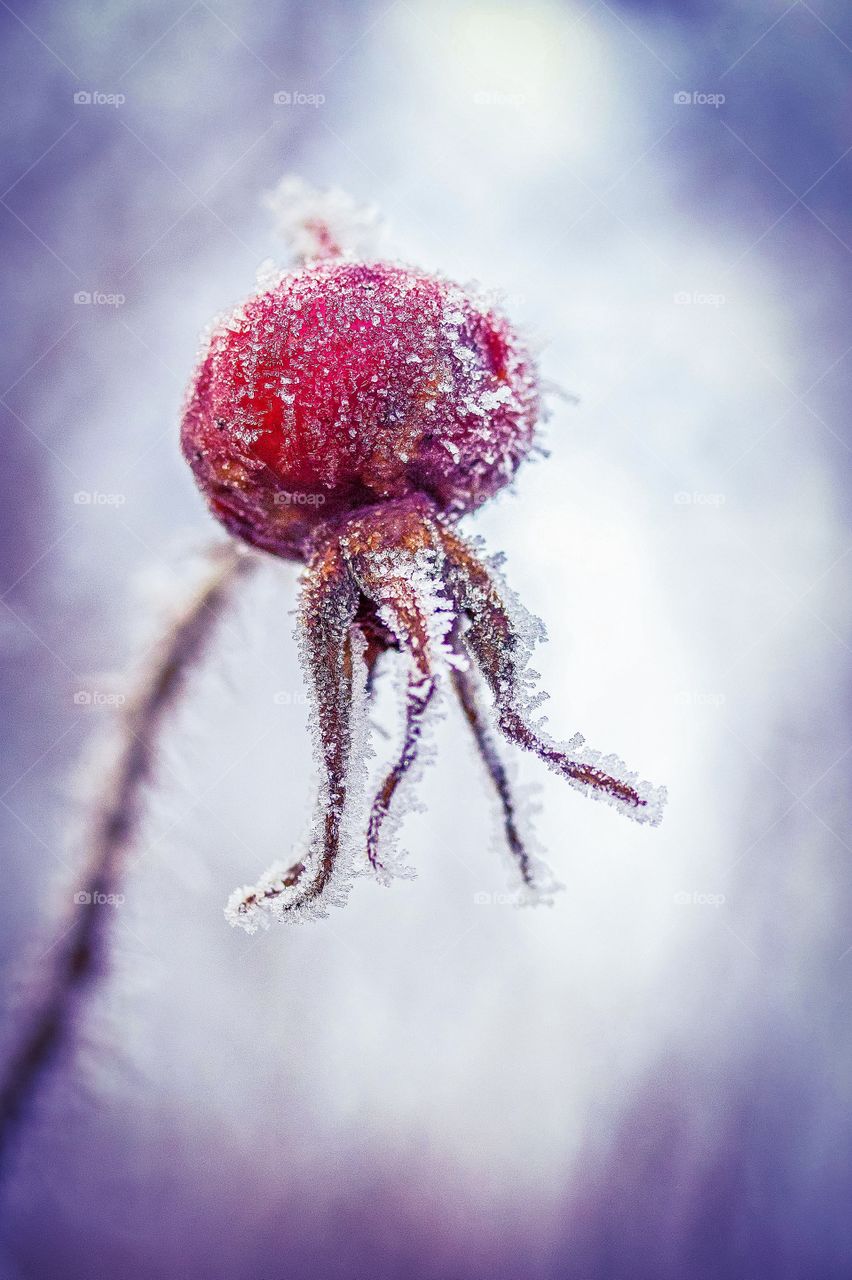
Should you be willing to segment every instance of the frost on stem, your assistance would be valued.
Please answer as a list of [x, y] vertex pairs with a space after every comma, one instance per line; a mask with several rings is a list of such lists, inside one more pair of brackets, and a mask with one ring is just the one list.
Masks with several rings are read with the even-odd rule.
[[104, 791], [93, 815], [88, 857], [82, 874], [89, 902], [75, 904], [72, 919], [49, 954], [50, 969], [6, 1066], [0, 1086], [0, 1159], [5, 1154], [10, 1138], [32, 1095], [40, 1077], [72, 1030], [76, 997], [103, 964], [104, 935], [110, 913], [96, 904], [119, 887], [129, 848], [137, 827], [142, 791], [153, 770], [158, 733], [183, 688], [186, 675], [198, 661], [232, 595], [237, 580], [250, 572], [255, 560], [233, 544], [215, 548], [213, 568], [152, 653], [140, 685], [123, 715], [119, 748]]
[[[533, 693], [534, 674], [526, 664], [541, 630], [498, 585], [496, 573], [456, 534], [426, 498], [400, 500], [357, 513], [331, 531], [305, 569], [300, 624], [305, 665], [315, 701], [322, 782], [318, 818], [306, 855], [291, 865], [277, 864], [255, 886], [236, 891], [225, 908], [228, 921], [252, 932], [272, 919], [324, 913], [327, 906], [344, 900], [353, 876], [366, 865], [385, 880], [394, 866], [383, 848], [399, 814], [398, 791], [416, 763], [426, 715], [446, 668], [502, 806], [506, 838], [525, 888], [547, 894], [553, 887], [546, 869], [532, 854], [519, 833], [515, 802], [484, 711], [478, 704], [470, 660], [476, 663], [494, 699], [497, 728], [508, 740], [531, 751], [583, 793], [608, 802], [634, 820], [655, 825], [661, 817], [666, 791], [641, 781], [616, 758], [588, 750], [578, 734], [564, 747], [547, 737], [530, 715], [545, 695]], [[353, 724], [364, 725], [365, 677], [359, 694], [353, 680], [353, 635], [360, 636], [359, 652], [368, 656], [364, 672], [386, 648], [402, 649], [409, 661], [403, 742], [370, 807], [365, 836], [360, 842], [351, 818], [360, 782], [354, 772], [363, 754], [353, 749]]]
[[[316, 819], [305, 855], [290, 865], [276, 864], [254, 885], [235, 891], [225, 908], [226, 919], [252, 933], [273, 919], [325, 915], [328, 906], [344, 902], [354, 875], [364, 868], [365, 859], [381, 879], [406, 871], [378, 853], [379, 835], [400, 785], [415, 763], [425, 715], [435, 692], [434, 661], [442, 655], [449, 617], [438, 599], [439, 578], [434, 569], [435, 554], [425, 525], [405, 505], [387, 528], [388, 511], [372, 510], [347, 522], [341, 535], [326, 540], [305, 568], [299, 617], [300, 648], [315, 713], [317, 755], [321, 780]], [[375, 798], [368, 818], [366, 842], [359, 840], [355, 815], [363, 787], [364, 743], [353, 749], [365, 730], [367, 674], [381, 652], [390, 647], [404, 648], [413, 665], [407, 688], [407, 712], [402, 751]], [[353, 681], [353, 663], [357, 653], [362, 678]], [[403, 541], [403, 524], [408, 532], [407, 546]]]
[[351, 876], [343, 845], [353, 740], [354, 691], [364, 685], [364, 644], [354, 625], [358, 604], [358, 591], [347, 571], [340, 548], [329, 544], [313, 559], [303, 579], [298, 628], [302, 660], [310, 688], [315, 745], [321, 768], [316, 824], [306, 852], [291, 865], [275, 864], [257, 884], [234, 892], [225, 910], [229, 922], [254, 933], [260, 923], [267, 928], [270, 918], [324, 914], [328, 905], [345, 901]]
[[409, 670], [405, 686], [403, 735], [399, 754], [376, 793], [370, 809], [366, 840], [366, 856], [373, 871], [385, 884], [395, 876], [408, 877], [414, 873], [396, 857], [395, 838], [403, 813], [399, 798], [400, 786], [407, 781], [410, 786], [417, 780], [413, 770], [418, 760], [428, 713], [436, 698], [439, 664], [448, 654], [445, 641], [452, 622], [445, 599], [435, 589], [440, 580], [435, 568], [435, 556], [430, 548], [423, 547], [407, 554], [397, 552], [389, 555], [352, 552], [351, 565], [363, 591], [394, 638], [394, 644], [408, 654]]
[[[537, 896], [547, 897], [555, 888], [549, 868], [534, 855], [520, 828], [517, 800], [513, 794], [506, 766], [502, 760], [488, 714], [479, 695], [478, 682], [468, 659], [454, 665], [451, 671], [453, 687], [466, 720], [471, 730], [480, 756], [499, 801], [502, 813], [503, 830], [507, 848], [515, 864], [525, 890]], [[464, 640], [457, 633], [455, 643], [460, 654], [464, 651]]]
[[339, 188], [319, 190], [297, 176], [287, 175], [264, 198], [264, 205], [273, 214], [277, 232], [297, 258], [303, 261], [336, 257], [354, 257], [362, 259], [374, 256], [382, 237], [383, 222], [376, 206], [360, 204]]

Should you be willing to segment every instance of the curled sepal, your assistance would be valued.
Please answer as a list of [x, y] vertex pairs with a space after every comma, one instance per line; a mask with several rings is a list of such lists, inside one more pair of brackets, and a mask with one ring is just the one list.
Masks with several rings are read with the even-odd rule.
[[354, 624], [358, 606], [358, 593], [337, 546], [329, 545], [309, 562], [303, 577], [298, 626], [303, 662], [312, 702], [311, 722], [321, 771], [314, 829], [305, 854], [290, 865], [276, 863], [256, 885], [234, 892], [224, 911], [229, 922], [252, 933], [271, 919], [325, 915], [328, 907], [345, 901], [353, 874], [351, 849], [344, 837], [352, 779], [353, 757], [358, 768], [363, 754], [353, 751], [354, 740], [364, 721], [362, 703], [366, 673], [363, 636]]
[[414, 784], [427, 714], [436, 696], [439, 664], [454, 657], [447, 642], [454, 620], [443, 593], [443, 556], [434, 526], [417, 507], [409, 511], [388, 530], [381, 518], [370, 513], [351, 523], [342, 542], [352, 573], [363, 596], [398, 649], [407, 657], [409, 668], [405, 689], [405, 711], [402, 741], [398, 756], [382, 781], [369, 810], [366, 849], [369, 866], [384, 883], [398, 877], [410, 878], [414, 872], [397, 857], [393, 841], [403, 813], [398, 796], [403, 783]]
[[307, 862], [300, 860], [289, 865], [282, 861], [274, 862], [253, 886], [247, 885], [233, 891], [226, 905], [225, 915], [231, 925], [243, 927], [250, 934], [256, 933], [259, 927], [268, 928], [272, 914], [282, 914], [282, 904], [286, 902], [304, 876]]
[[493, 695], [499, 731], [509, 740], [537, 755], [555, 772], [590, 797], [604, 801], [637, 822], [655, 826], [661, 821], [667, 790], [640, 779], [616, 755], [604, 755], [587, 747], [581, 734], [576, 734], [566, 745], [555, 741], [532, 718], [532, 712], [543, 697], [533, 690], [534, 675], [527, 666], [532, 647], [542, 632], [498, 583], [495, 575], [473, 552], [471, 548], [449, 528], [442, 527], [442, 540], [446, 555], [448, 589], [457, 609], [470, 620], [464, 638]]
[[436, 682], [433, 674], [419, 675], [412, 672], [406, 680], [404, 728], [402, 743], [396, 760], [386, 774], [371, 804], [367, 830], [366, 849], [369, 865], [381, 883], [389, 884], [394, 878], [413, 878], [414, 869], [385, 852], [380, 852], [380, 838], [390, 845], [389, 837], [395, 834], [395, 822], [387, 823], [389, 828], [383, 838], [383, 830], [401, 785], [405, 780], [414, 781], [411, 771], [417, 762], [425, 716], [436, 692]]
[[477, 677], [465, 653], [463, 640], [457, 633], [453, 638], [460, 660], [452, 667], [451, 678], [460, 706], [473, 735], [479, 755], [499, 801], [505, 842], [524, 888], [523, 902], [551, 902], [555, 892], [563, 887], [555, 881], [549, 867], [538, 855], [530, 836], [522, 831], [518, 799], [511, 784], [507, 767], [501, 758], [488, 709], [482, 705]]

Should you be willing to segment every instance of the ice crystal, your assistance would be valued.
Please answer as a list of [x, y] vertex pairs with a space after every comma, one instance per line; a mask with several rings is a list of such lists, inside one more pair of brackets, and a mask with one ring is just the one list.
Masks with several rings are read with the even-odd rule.
[[264, 204], [273, 215], [278, 233], [295, 255], [303, 259], [346, 256], [364, 258], [373, 257], [382, 239], [383, 220], [376, 206], [359, 203], [345, 192], [337, 188], [321, 191], [297, 176], [287, 174], [264, 198]]

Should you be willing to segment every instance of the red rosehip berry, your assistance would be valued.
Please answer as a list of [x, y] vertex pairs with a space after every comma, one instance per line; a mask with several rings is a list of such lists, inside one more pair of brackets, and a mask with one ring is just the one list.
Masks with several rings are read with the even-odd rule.
[[321, 260], [286, 275], [273, 287], [250, 298], [215, 329], [194, 378], [182, 421], [182, 449], [213, 512], [235, 536], [279, 555], [303, 560], [316, 526], [385, 500], [423, 494], [451, 518], [473, 510], [509, 482], [531, 445], [540, 405], [536, 369], [531, 355], [503, 317], [470, 292], [438, 276], [394, 264]]

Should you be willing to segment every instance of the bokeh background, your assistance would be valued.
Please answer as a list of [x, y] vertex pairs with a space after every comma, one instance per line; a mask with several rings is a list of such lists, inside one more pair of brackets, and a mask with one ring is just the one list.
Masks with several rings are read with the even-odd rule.
[[[81, 798], [103, 771], [94, 747], [164, 611], [193, 575], [193, 554], [216, 534], [177, 452], [178, 409], [204, 324], [250, 289], [261, 260], [283, 257], [260, 198], [287, 171], [379, 204], [390, 222], [388, 252], [503, 291], [510, 313], [540, 341], [543, 375], [579, 400], [556, 400], [545, 433], [550, 455], [468, 525], [507, 556], [507, 576], [551, 634], [538, 656], [554, 732], [583, 734], [671, 790], [664, 826], [638, 829], [518, 759], [519, 784], [537, 790], [537, 833], [565, 890], [551, 909], [516, 909], [489, 794], [459, 715], [449, 712], [436, 733], [438, 755], [403, 834], [420, 876], [386, 890], [365, 880], [327, 921], [252, 937], [228, 931], [220, 910], [229, 892], [290, 850], [308, 816], [312, 767], [292, 626], [296, 569], [269, 561], [227, 622], [165, 738], [137, 852], [111, 925], [111, 965], [19, 1139], [3, 1195], [3, 1280], [92, 1277], [509, 1278], [839, 1277], [849, 1275], [852, 1111], [849, 641], [852, 108], [852, 13], [842, 0], [596, 0], [328, 2], [3, 3], [2, 259], [8, 292], [0, 347], [5, 463], [0, 472], [4, 741], [0, 809], [4, 852], [2, 960], [10, 1028], [79, 888]], [[392, 682], [385, 683], [377, 717], [393, 730]]]

